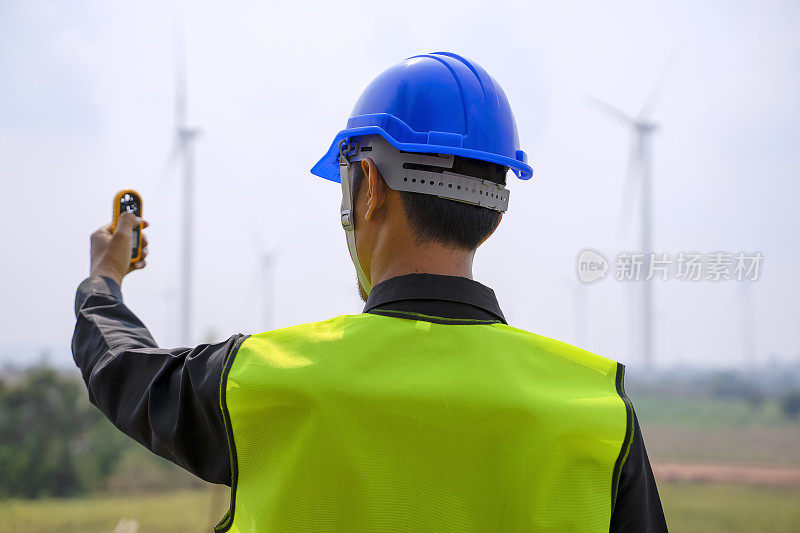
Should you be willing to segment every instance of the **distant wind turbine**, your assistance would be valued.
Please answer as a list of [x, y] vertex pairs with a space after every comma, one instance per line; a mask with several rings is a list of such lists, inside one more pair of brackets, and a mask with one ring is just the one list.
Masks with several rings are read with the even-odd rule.
[[168, 164], [175, 160], [180, 160], [182, 172], [182, 199], [181, 277], [180, 342], [189, 345], [192, 341], [192, 292], [193, 282], [192, 261], [193, 239], [194, 179], [194, 142], [200, 130], [187, 126], [187, 92], [186, 81], [185, 48], [182, 30], [177, 29], [175, 33], [175, 83], [174, 142], [168, 160]]
[[[652, 229], [652, 207], [651, 188], [652, 184], [651, 137], [658, 126], [648, 118], [658, 91], [654, 90], [647, 102], [636, 115], [632, 117], [606, 102], [593, 98], [593, 102], [610, 116], [631, 130], [633, 143], [625, 178], [623, 206], [620, 215], [620, 224], [626, 222], [630, 217], [630, 208], [635, 186], [639, 186], [640, 222], [640, 250], [644, 255], [642, 276], [646, 278], [650, 265]], [[651, 370], [653, 365], [652, 336], [652, 290], [650, 281], [644, 280], [640, 282], [642, 293], [640, 315], [641, 327], [641, 353], [646, 370]]]
[[738, 283], [741, 291], [743, 344], [745, 359], [745, 367], [752, 371], [756, 368], [757, 360], [754, 338], [754, 325], [752, 293], [752, 281], [744, 280]]
[[574, 344], [583, 349], [587, 349], [587, 335], [588, 325], [586, 293], [587, 285], [578, 279], [564, 277], [561, 281], [561, 285], [573, 292], [573, 310], [575, 331]]
[[260, 331], [268, 331], [274, 328], [274, 316], [275, 276], [275, 265], [280, 247], [268, 250], [260, 233], [255, 224], [251, 222], [248, 226], [251, 230], [251, 237], [253, 241], [253, 247], [257, 254], [257, 264], [251, 284], [260, 286], [256, 292], [260, 297], [258, 303], [261, 309], [260, 322], [256, 328]]

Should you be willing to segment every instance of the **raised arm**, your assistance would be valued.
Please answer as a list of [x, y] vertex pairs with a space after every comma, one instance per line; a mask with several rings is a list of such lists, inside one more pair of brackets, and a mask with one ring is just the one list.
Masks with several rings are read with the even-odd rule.
[[244, 336], [235, 335], [220, 343], [199, 345], [193, 348], [160, 349], [147, 328], [123, 302], [120, 284], [125, 274], [144, 267], [144, 260], [129, 266], [130, 230], [137, 223], [147, 224], [128, 214], [122, 216], [114, 234], [107, 225], [92, 235], [92, 258], [91, 275], [78, 286], [75, 303], [76, 325], [72, 341], [73, 356], [87, 386], [90, 400], [121, 430], [155, 453], [175, 463], [203, 479], [212, 483], [230, 484], [230, 456], [220, 400], [220, 384], [226, 358], [237, 349]]

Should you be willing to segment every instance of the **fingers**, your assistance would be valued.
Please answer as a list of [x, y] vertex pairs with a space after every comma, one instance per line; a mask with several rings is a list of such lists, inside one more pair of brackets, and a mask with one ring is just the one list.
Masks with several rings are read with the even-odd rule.
[[[149, 222], [129, 212], [120, 214], [117, 226], [112, 233], [117, 233], [120, 228], [126, 231], [132, 231], [138, 224], [141, 230], [150, 226]], [[111, 232], [111, 223], [100, 228], [98, 231], [104, 231]]]
[[[138, 224], [140, 230], [149, 226], [148, 222], [140, 217], [138, 217], [129, 212], [125, 212], [120, 215], [118, 224], [113, 234], [114, 238], [114, 241], [119, 241], [128, 242], [132, 235], [131, 232]], [[144, 248], [148, 242], [144, 233], [140, 233], [142, 241], [142, 247]]]
[[[149, 252], [149, 247], [148, 249], [149, 241], [143, 231], [140, 233], [142, 250], [141, 257], [141, 261], [143, 263]], [[146, 227], [147, 222], [143, 221], [143, 227]], [[144, 268], [144, 263], [143, 265], [138, 268]]]
[[146, 265], [146, 259], [148, 255], [149, 251], [147, 247], [143, 242], [143, 246], [140, 259], [136, 262], [131, 264], [130, 269], [131, 271], [136, 270], [143, 269]]
[[91, 259], [90, 273], [95, 274], [106, 275], [120, 282], [127, 273], [145, 268], [148, 251], [148, 240], [142, 231], [138, 232], [141, 239], [142, 254], [140, 258], [134, 263], [130, 263], [133, 231], [137, 226], [141, 229], [148, 227], [149, 223], [129, 212], [124, 212], [119, 215], [116, 226], [112, 232], [112, 224], [107, 224], [97, 229], [91, 236], [91, 247], [90, 251]]
[[125, 212], [120, 215], [118, 224], [116, 229], [114, 233], [116, 234], [122, 231], [131, 232], [135, 226], [143, 223], [142, 219], [129, 212]]
[[[141, 229], [148, 227], [149, 223], [141, 218], [129, 212], [125, 212], [120, 214], [117, 225], [112, 234], [110, 224], [102, 227], [95, 232], [98, 236], [103, 236], [109, 239], [107, 251], [108, 256], [117, 258], [114, 261], [120, 262], [129, 260], [133, 234], [133, 230], [137, 225]], [[143, 232], [140, 232], [142, 251], [141, 258], [134, 263], [127, 264], [127, 272], [138, 270], [145, 268], [149, 242]], [[126, 268], [120, 264], [124, 270]]]
[[119, 264], [123, 261], [125, 257], [130, 258], [130, 253], [133, 235], [132, 231], [135, 226], [139, 223], [140, 219], [134, 215], [126, 212], [121, 214], [116, 228], [110, 240], [108, 247], [107, 252]]
[[[148, 248], [149, 240], [144, 232], [140, 232], [141, 243], [142, 249], [142, 260], [146, 257], [148, 253]], [[149, 224], [146, 220], [142, 220], [141, 225], [141, 230], [149, 226]]]
[[146, 259], [148, 255], [149, 251], [148, 247], [146, 245], [146, 240], [143, 240], [141, 255], [139, 260], [134, 263], [130, 263], [127, 270], [127, 273], [142, 269], [146, 267]]

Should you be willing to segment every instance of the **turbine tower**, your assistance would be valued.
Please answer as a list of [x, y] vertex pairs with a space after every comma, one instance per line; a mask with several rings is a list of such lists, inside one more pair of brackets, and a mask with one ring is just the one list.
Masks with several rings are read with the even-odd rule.
[[752, 281], [747, 280], [743, 280], [738, 283], [741, 292], [742, 314], [742, 322], [743, 344], [745, 361], [743, 366], [751, 371], [756, 370], [757, 358], [754, 339], [754, 325], [752, 293]]
[[633, 144], [627, 169], [623, 203], [620, 219], [621, 223], [629, 218], [630, 202], [635, 186], [639, 186], [640, 230], [640, 252], [644, 254], [641, 275], [643, 279], [639, 281], [641, 296], [639, 315], [641, 326], [641, 352], [645, 370], [649, 371], [653, 368], [652, 329], [653, 300], [651, 281], [646, 279], [649, 272], [652, 249], [652, 199], [651, 195], [652, 179], [651, 152], [651, 137], [658, 126], [648, 118], [649, 111], [655, 101], [655, 90], [648, 101], [636, 116], [632, 117], [607, 103], [593, 98], [596, 104], [613, 118], [631, 130]]
[[253, 243], [253, 248], [257, 254], [257, 262], [251, 285], [258, 288], [254, 291], [259, 296], [258, 306], [260, 307], [259, 322], [256, 327], [256, 331], [268, 331], [274, 328], [274, 315], [275, 279], [275, 265], [280, 247], [268, 249], [256, 224], [252, 221], [247, 225], [251, 230], [251, 236]]
[[576, 322], [576, 332], [577, 346], [583, 349], [587, 349], [587, 328], [588, 330], [586, 307], [587, 307], [586, 296], [586, 285], [578, 281], [573, 281], [574, 299]]
[[262, 250], [259, 255], [259, 264], [258, 266], [260, 282], [261, 308], [261, 327], [265, 332], [273, 329], [274, 272], [274, 268], [276, 257], [274, 253]]
[[175, 40], [175, 62], [176, 66], [175, 89], [175, 116], [173, 156], [180, 159], [182, 171], [182, 220], [181, 257], [181, 311], [180, 342], [191, 346], [192, 326], [192, 294], [193, 280], [192, 263], [193, 241], [194, 161], [194, 142], [200, 130], [187, 126], [187, 97], [184, 41], [182, 32], [178, 29]]

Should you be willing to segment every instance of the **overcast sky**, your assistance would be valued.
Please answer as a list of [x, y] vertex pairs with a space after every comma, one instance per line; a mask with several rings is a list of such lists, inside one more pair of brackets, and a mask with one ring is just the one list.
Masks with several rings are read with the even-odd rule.
[[[494, 288], [510, 323], [635, 366], [642, 356], [630, 342], [629, 284], [609, 278], [587, 286], [577, 283], [575, 262], [579, 251], [590, 246], [612, 260], [621, 251], [638, 249], [635, 232], [618, 230], [631, 132], [588, 101], [591, 95], [635, 115], [658, 85], [659, 89], [651, 117], [660, 127], [653, 139], [654, 250], [675, 255], [682, 251], [762, 252], [761, 276], [750, 288], [757, 359], [800, 357], [800, 216], [796, 207], [800, 193], [800, 6], [795, 2], [408, 2], [346, 4], [293, 2], [113, 2], [0, 1], [0, 234], [3, 244], [0, 284], [0, 362], [26, 364], [47, 348], [54, 364], [70, 365], [74, 289], [88, 273], [88, 234], [110, 219], [113, 194], [131, 187], [142, 193], [151, 242], [147, 268], [128, 277], [122, 285], [126, 301], [164, 346], [182, 343], [177, 331], [180, 210], [179, 177], [176, 167], [165, 165], [173, 138], [175, 26], [185, 28], [190, 123], [203, 130], [197, 144], [194, 343], [361, 311], [338, 213], [340, 188], [308, 173], [342, 126], [363, 87], [383, 69], [416, 53], [448, 49], [477, 61], [503, 86], [516, 115], [521, 141], [536, 172], [526, 183], [510, 176], [511, 204], [498, 232], [476, 255], [475, 278]], [[742, 282], [682, 281], [655, 282], [655, 355], [658, 365], [735, 366], [745, 362]], [[257, 267], [262, 249], [276, 251], [273, 320], [264, 325]]]

